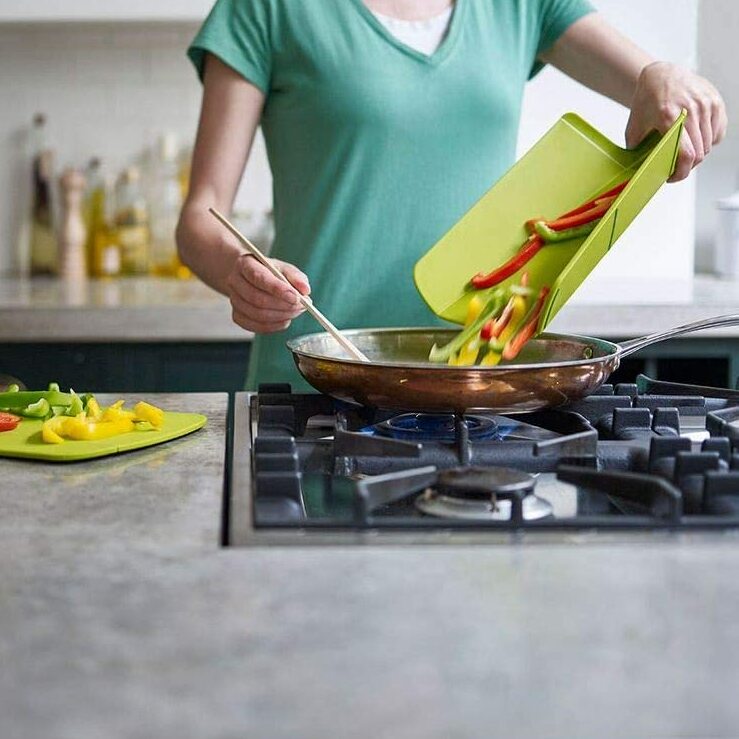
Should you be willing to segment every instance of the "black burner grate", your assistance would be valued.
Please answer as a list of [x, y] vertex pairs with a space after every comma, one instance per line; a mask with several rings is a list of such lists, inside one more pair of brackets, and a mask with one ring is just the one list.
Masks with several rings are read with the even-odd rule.
[[[739, 526], [739, 391], [661, 382], [640, 375], [635, 384], [604, 385], [596, 394], [562, 408], [510, 417], [475, 414], [467, 417], [432, 414], [399, 414], [348, 405], [318, 394], [293, 394], [288, 386], [273, 386], [251, 398], [251, 412], [257, 426], [252, 448], [252, 497], [255, 526], [339, 529], [354, 528], [406, 528], [508, 527], [549, 530], [553, 528], [678, 527]], [[444, 471], [463, 466], [511, 468], [538, 476], [552, 486], [563, 485], [576, 497], [576, 512], [548, 517], [528, 521], [522, 514], [526, 490], [512, 494], [509, 518], [484, 523], [427, 517], [413, 505], [413, 499], [438, 482]]]

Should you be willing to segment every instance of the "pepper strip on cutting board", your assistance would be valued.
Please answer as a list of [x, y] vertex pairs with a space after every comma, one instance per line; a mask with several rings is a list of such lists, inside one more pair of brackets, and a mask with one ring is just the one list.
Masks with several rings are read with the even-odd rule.
[[529, 237], [517, 254], [505, 263], [488, 274], [479, 273], [471, 279], [471, 285], [476, 289], [486, 289], [500, 283], [518, 271], [529, 262], [544, 245], [544, 240], [537, 234]]
[[[472, 277], [470, 284], [474, 289], [485, 289], [498, 284], [512, 275], [528, 263], [548, 241], [544, 240], [536, 228], [537, 233], [532, 234], [517, 253], [503, 265], [488, 273], [479, 273]], [[584, 225], [603, 216], [619, 193], [625, 188], [630, 180], [626, 180], [608, 191], [574, 209], [563, 214], [551, 222], [544, 222], [550, 229], [559, 230]], [[543, 221], [535, 219], [527, 222], [527, 227], [531, 229]], [[562, 241], [566, 240], [551, 238], [551, 242]]]

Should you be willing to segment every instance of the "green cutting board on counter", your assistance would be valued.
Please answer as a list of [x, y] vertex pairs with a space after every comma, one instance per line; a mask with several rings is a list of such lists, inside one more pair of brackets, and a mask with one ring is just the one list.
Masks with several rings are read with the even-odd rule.
[[[686, 115], [685, 111], [663, 136], [653, 132], [637, 149], [622, 149], [573, 112], [565, 114], [415, 265], [414, 278], [417, 289], [433, 312], [444, 319], [461, 324], [465, 320], [469, 299], [476, 293], [485, 296], [493, 289], [474, 291], [467, 283], [478, 272], [487, 273], [511, 258], [528, 237], [524, 223], [533, 218], [553, 219], [608, 190], [626, 179], [631, 180], [592, 232], [585, 237], [544, 247], [524, 268], [529, 272], [530, 284], [537, 293], [541, 286], [548, 285], [551, 290], [541, 315], [539, 331], [544, 329], [672, 173], [677, 159], [681, 133]], [[519, 282], [521, 271], [500, 284]]]
[[121, 453], [155, 445], [186, 435], [203, 427], [207, 420], [206, 416], [200, 414], [173, 412], [165, 411], [163, 426], [157, 430], [135, 431], [101, 440], [87, 441], [66, 440], [60, 444], [49, 444], [42, 441], [41, 436], [42, 420], [23, 419], [16, 429], [0, 433], [0, 457], [26, 458], [57, 462], [67, 462], [85, 460]]

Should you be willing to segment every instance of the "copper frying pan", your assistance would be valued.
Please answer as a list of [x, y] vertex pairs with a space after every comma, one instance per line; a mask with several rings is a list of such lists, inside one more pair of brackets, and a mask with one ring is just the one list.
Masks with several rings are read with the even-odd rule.
[[559, 406], [592, 393], [599, 388], [619, 365], [621, 359], [647, 346], [677, 336], [705, 329], [739, 325], [739, 313], [706, 319], [618, 344], [601, 339], [575, 335], [544, 333], [528, 343], [514, 362], [492, 367], [473, 366], [457, 367], [428, 363], [427, 358], [431, 345], [447, 343], [457, 333], [456, 329], [409, 328], [359, 329], [344, 332], [371, 361], [367, 363], [351, 359], [328, 333], [309, 334], [287, 342], [302, 376], [316, 389], [335, 398], [374, 407], [415, 411], [445, 411], [462, 412], [472, 408], [484, 408], [508, 414]]

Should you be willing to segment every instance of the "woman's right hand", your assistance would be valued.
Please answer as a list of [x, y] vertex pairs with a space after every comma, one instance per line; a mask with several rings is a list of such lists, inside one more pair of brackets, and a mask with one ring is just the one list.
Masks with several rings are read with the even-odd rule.
[[290, 325], [291, 321], [305, 310], [297, 295], [296, 290], [303, 295], [310, 295], [310, 285], [307, 276], [293, 265], [273, 258], [272, 262], [284, 275], [293, 287], [276, 277], [253, 257], [247, 254], [242, 254], [236, 260], [226, 282], [227, 291], [232, 307], [232, 319], [240, 327], [258, 334], [271, 333], [284, 330]]

